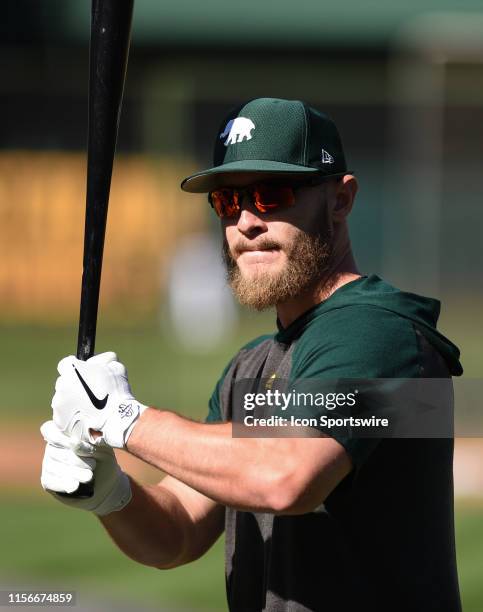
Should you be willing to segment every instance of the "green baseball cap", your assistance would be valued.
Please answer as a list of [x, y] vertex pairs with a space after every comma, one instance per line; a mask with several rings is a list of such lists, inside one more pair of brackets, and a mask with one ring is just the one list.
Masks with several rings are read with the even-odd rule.
[[344, 175], [348, 172], [340, 136], [334, 123], [327, 115], [312, 108], [302, 101], [270, 98], [259, 98], [248, 101], [235, 109], [224, 120], [217, 135], [214, 151], [214, 166], [184, 179], [180, 186], [185, 192], [204, 193], [222, 187], [247, 185], [261, 179], [287, 178], [293, 181]]

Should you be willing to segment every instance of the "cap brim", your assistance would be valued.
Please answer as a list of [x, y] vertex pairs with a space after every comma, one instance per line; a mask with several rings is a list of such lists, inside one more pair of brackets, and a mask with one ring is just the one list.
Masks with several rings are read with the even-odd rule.
[[293, 180], [307, 178], [311, 175], [329, 176], [320, 169], [298, 165], [264, 160], [243, 160], [222, 165], [197, 173], [183, 180], [181, 184], [181, 190], [192, 193], [206, 193], [220, 187], [237, 186], [242, 187], [253, 183], [260, 179], [262, 174], [264, 179], [271, 178], [278, 178], [282, 175]]

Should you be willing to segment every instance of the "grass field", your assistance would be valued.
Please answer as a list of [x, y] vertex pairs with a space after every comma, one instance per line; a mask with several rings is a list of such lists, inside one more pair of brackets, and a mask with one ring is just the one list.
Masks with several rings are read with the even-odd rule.
[[136, 603], [158, 605], [174, 611], [178, 608], [213, 611], [225, 610], [223, 543], [221, 538], [203, 559], [187, 566], [165, 572], [139, 565], [123, 556], [105, 534], [104, 530], [94, 517], [65, 507], [50, 499], [34, 495], [25, 497], [11, 496], [7, 503], [3, 502], [0, 508], [1, 537], [3, 554], [0, 559], [0, 583], [10, 587], [32, 585], [42, 588], [62, 588], [76, 591], [78, 604], [82, 607], [82, 601], [96, 603], [102, 600], [127, 603], [132, 602], [132, 610]]
[[[174, 612], [179, 608], [217, 612], [225, 609], [223, 553], [222, 537], [204, 558], [190, 565], [165, 572], [141, 566], [123, 557], [105, 535], [97, 520], [87, 514], [66, 508], [43, 496], [9, 496], [8, 501], [4, 500], [0, 508], [0, 534], [3, 553], [0, 558], [0, 584], [61, 588], [77, 590], [79, 604], [84, 600], [92, 602], [107, 600], [130, 602], [137, 602], [162, 606]], [[483, 508], [461, 502], [456, 508], [456, 529], [460, 583], [465, 612], [480, 612], [483, 608], [483, 591], [481, 577], [483, 562]]]
[[[186, 567], [164, 572], [140, 566], [123, 557], [105, 535], [94, 517], [61, 506], [39, 490], [17, 492], [0, 488], [0, 533], [2, 554], [0, 558], [0, 584], [63, 587], [77, 590], [79, 601], [111, 600], [135, 603], [139, 601], [160, 605], [174, 612], [178, 609], [206, 610], [212, 612], [225, 609], [222, 538], [203, 559]], [[153, 326], [132, 330], [101, 325], [97, 345], [97, 352], [115, 349], [128, 368], [135, 395], [144, 402], [170, 408], [192, 417], [203, 418], [207, 410], [207, 401], [224, 366], [239, 346], [258, 334], [273, 330], [270, 318], [250, 320], [216, 352], [201, 356], [181, 352], [172, 338], [168, 338]], [[74, 327], [49, 328], [17, 326], [0, 329], [3, 349], [0, 354], [2, 389], [0, 405], [3, 426], [18, 427], [23, 423], [38, 424], [50, 417], [50, 404], [57, 360], [62, 356], [74, 352], [76, 331]], [[460, 582], [465, 612], [480, 612], [483, 608], [483, 584], [481, 578], [483, 563], [483, 507], [472, 501], [459, 501], [456, 508], [457, 544]], [[2, 456], [2, 470], [11, 469], [6, 459]], [[37, 473], [39, 465], [31, 467]]]

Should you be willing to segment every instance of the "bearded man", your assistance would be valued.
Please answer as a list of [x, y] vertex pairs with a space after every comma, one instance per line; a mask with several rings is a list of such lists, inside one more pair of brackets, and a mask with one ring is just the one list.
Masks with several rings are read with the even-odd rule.
[[[456, 612], [460, 607], [454, 543], [452, 466], [453, 438], [357, 436], [351, 428], [324, 428], [307, 419], [301, 435], [279, 435], [285, 420], [296, 413], [292, 402], [273, 406], [278, 381], [350, 380], [451, 378], [462, 373], [458, 349], [436, 330], [439, 302], [399, 290], [377, 277], [359, 273], [351, 248], [347, 223], [357, 190], [357, 179], [348, 171], [339, 134], [331, 118], [302, 102], [264, 98], [248, 101], [229, 114], [217, 132], [214, 167], [183, 180], [182, 189], [191, 192], [207, 192], [223, 233], [223, 254], [230, 284], [241, 303], [259, 310], [276, 308], [278, 332], [257, 338], [242, 348], [226, 367], [210, 399], [208, 418], [200, 424], [169, 411], [146, 407], [133, 398], [125, 369], [114, 353], [102, 353], [82, 363], [70, 355], [59, 363], [52, 420], [41, 426], [47, 443], [41, 485], [60, 501], [94, 513], [123, 552], [140, 563], [166, 570], [202, 557], [225, 530], [227, 601], [231, 612], [327, 612], [369, 611]], [[111, 449], [120, 447], [168, 474], [158, 485], [145, 486], [120, 471]], [[254, 434], [235, 433], [235, 423], [244, 426], [244, 409], [261, 425]], [[240, 404], [236, 384], [249, 382], [251, 404]], [[93, 495], [84, 499], [75, 493], [81, 483], [93, 482]], [[276, 436], [266, 426], [269, 414], [279, 417]], [[368, 408], [377, 414], [377, 404]]]

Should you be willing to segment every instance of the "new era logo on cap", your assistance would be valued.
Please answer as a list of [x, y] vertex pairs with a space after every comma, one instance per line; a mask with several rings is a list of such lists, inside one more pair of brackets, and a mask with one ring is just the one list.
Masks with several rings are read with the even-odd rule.
[[330, 164], [334, 163], [334, 159], [326, 150], [322, 149], [321, 154], [322, 152], [321, 158], [321, 162], [324, 164]]

